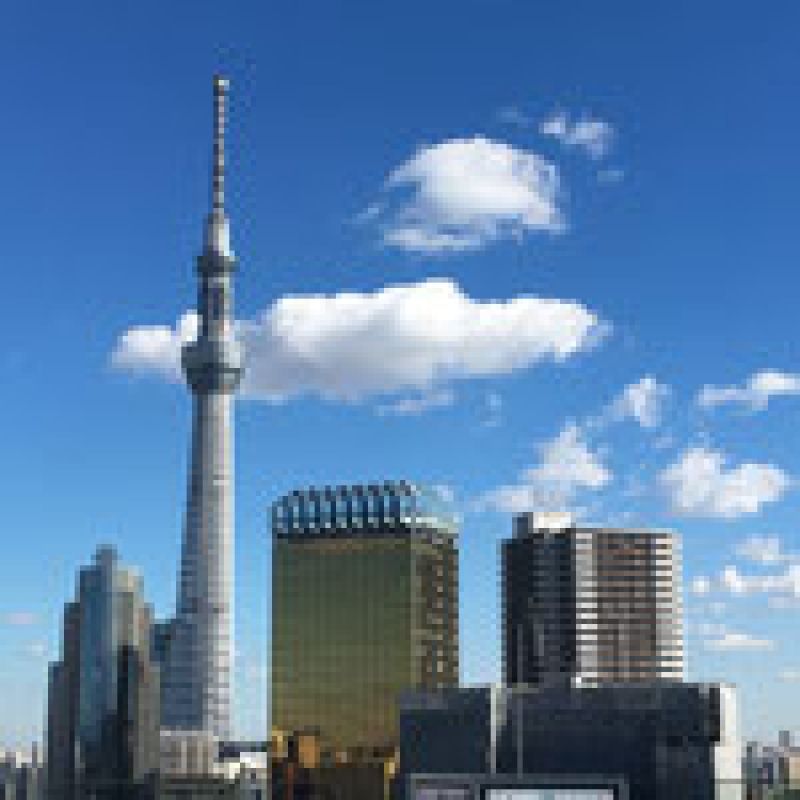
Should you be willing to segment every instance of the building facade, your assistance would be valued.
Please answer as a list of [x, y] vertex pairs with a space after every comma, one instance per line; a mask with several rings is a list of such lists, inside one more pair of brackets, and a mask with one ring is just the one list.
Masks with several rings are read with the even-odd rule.
[[144, 797], [158, 767], [159, 671], [151, 652], [152, 611], [143, 598], [141, 577], [134, 571], [121, 565], [112, 547], [99, 548], [92, 565], [80, 570], [77, 599], [65, 609], [62, 659], [51, 667], [48, 708], [47, 788], [50, 800], [75, 800], [86, 797], [122, 799]]
[[505, 683], [509, 685], [583, 682], [592, 685], [668, 680], [681, 681], [684, 675], [684, 651], [680, 539], [674, 532], [662, 531], [580, 527], [524, 513], [514, 520], [514, 537], [502, 543], [503, 654]]
[[[488, 786], [512, 786], [525, 797], [523, 790], [545, 792], [534, 796], [631, 800], [742, 800], [743, 794], [736, 689], [726, 685], [664, 682], [649, 684], [626, 684], [597, 686], [487, 687], [406, 694], [401, 702], [401, 787], [406, 800], [443, 797], [453, 800], [475, 800], [495, 795], [483, 793]], [[510, 787], [505, 795], [498, 790], [499, 797], [515, 797]]]
[[225, 106], [228, 82], [218, 76], [214, 81], [214, 124], [212, 210], [207, 219], [203, 251], [198, 259], [200, 328], [197, 339], [183, 347], [182, 365], [193, 396], [193, 422], [187, 507], [183, 539], [176, 616], [170, 628], [161, 629], [161, 645], [169, 633], [161, 725], [167, 729], [208, 731], [224, 739], [231, 736], [232, 661], [233, 653], [233, 489], [234, 473], [232, 431], [233, 397], [242, 373], [242, 356], [234, 332], [232, 277], [236, 262], [230, 246], [229, 222], [224, 207], [224, 150]]
[[330, 487], [291, 492], [273, 504], [272, 699], [271, 707], [273, 736], [308, 734], [318, 742], [320, 764], [390, 758], [399, 744], [398, 700], [403, 689], [457, 686], [458, 682], [458, 560], [456, 523], [437, 492], [403, 481], [369, 485]]
[[790, 731], [780, 731], [777, 745], [766, 745], [753, 741], [747, 743], [744, 760], [744, 770], [747, 787], [747, 800], [768, 800], [775, 797], [792, 797], [800, 794], [800, 748], [793, 746]]
[[39, 747], [34, 745], [30, 754], [14, 751], [6, 751], [0, 750], [0, 800], [44, 800], [44, 770], [39, 754]]

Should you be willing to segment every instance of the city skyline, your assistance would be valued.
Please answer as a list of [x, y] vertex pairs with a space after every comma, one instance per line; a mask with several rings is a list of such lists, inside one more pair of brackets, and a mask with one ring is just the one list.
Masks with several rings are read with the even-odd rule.
[[800, 115], [791, 102], [792, 77], [800, 66], [790, 34], [800, 12], [780, 2], [764, 17], [742, 2], [723, 16], [685, 4], [645, 11], [626, 1], [614, 20], [594, 8], [576, 29], [566, 10], [446, 2], [433, 11], [418, 3], [378, 14], [355, 2], [352, 14], [245, 6], [234, 16], [202, 3], [191, 17], [155, 6], [95, 12], [86, 26], [62, 9], [12, 9], [0, 41], [13, 124], [1, 130], [6, 190], [0, 198], [8, 305], [0, 348], [8, 392], [2, 426], [6, 532], [13, 554], [0, 565], [0, 689], [5, 697], [0, 744], [21, 743], [42, 732], [48, 661], [57, 658], [59, 618], [78, 569], [101, 542], [112, 541], [126, 562], [140, 567], [159, 618], [173, 610], [191, 414], [177, 359], [196, 322], [192, 307], [197, 221], [206, 213], [208, 79], [221, 70], [233, 80], [230, 208], [240, 264], [238, 328], [250, 357], [237, 418], [237, 717], [240, 736], [266, 733], [270, 503], [294, 486], [379, 481], [403, 475], [449, 492], [461, 514], [461, 681], [468, 685], [500, 679], [499, 541], [511, 537], [511, 512], [543, 507], [578, 509], [582, 523], [675, 528], [684, 544], [688, 677], [740, 684], [744, 731], [764, 738], [798, 719], [800, 651], [793, 635], [800, 603], [796, 425], [800, 388], [795, 314], [797, 238], [792, 229]]

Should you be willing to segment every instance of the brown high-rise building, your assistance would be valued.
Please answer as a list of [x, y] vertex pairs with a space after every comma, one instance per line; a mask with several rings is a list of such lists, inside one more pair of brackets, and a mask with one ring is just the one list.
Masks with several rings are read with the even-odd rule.
[[671, 531], [578, 527], [570, 521], [525, 514], [515, 518], [514, 536], [502, 544], [503, 584], [504, 677], [507, 684], [579, 683], [595, 685], [684, 679], [680, 539]]

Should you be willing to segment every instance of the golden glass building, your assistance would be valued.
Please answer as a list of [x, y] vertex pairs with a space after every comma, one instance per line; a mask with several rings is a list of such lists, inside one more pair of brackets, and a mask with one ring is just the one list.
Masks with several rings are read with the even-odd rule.
[[274, 738], [312, 734], [319, 744], [320, 764], [349, 763], [383, 758], [395, 751], [399, 740], [399, 693], [408, 689], [458, 686], [458, 560], [456, 523], [440, 493], [405, 481], [368, 485], [329, 487], [292, 492], [273, 504], [272, 692], [271, 715]]

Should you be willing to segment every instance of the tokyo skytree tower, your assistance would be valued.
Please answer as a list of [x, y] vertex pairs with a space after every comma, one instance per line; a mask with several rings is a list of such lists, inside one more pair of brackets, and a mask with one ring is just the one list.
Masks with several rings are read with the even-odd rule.
[[203, 250], [197, 260], [199, 328], [198, 338], [182, 348], [182, 366], [193, 397], [193, 418], [188, 496], [182, 546], [176, 615], [171, 625], [165, 660], [165, 681], [162, 696], [162, 729], [207, 731], [223, 739], [231, 736], [233, 633], [233, 488], [234, 476], [232, 423], [233, 398], [242, 374], [242, 355], [234, 333], [232, 281], [236, 261], [230, 246], [229, 222], [224, 209], [224, 137], [228, 81], [221, 77], [213, 78], [214, 124], [211, 210], [206, 222]]

